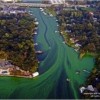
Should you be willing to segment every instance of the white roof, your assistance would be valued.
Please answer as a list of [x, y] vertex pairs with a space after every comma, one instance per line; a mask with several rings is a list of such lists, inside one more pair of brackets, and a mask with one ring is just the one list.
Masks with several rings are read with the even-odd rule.
[[88, 85], [87, 90], [89, 90], [93, 92], [94, 90], [93, 86], [92, 85]]
[[83, 93], [86, 88], [85, 87], [81, 87], [80, 90], [81, 93]]
[[35, 77], [39, 75], [39, 72], [36, 72], [32, 74], [34, 78]]
[[35, 22], [36, 25], [40, 24], [38, 23], [40, 22]]

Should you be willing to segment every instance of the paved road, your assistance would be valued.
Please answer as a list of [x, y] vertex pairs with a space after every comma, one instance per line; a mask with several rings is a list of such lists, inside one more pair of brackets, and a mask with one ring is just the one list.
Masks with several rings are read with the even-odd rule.
[[[0, 3], [0, 6], [5, 6], [3, 5], [12, 6], [12, 5], [21, 6], [32, 7], [36, 8], [37, 6], [37, 8], [42, 7], [49, 7], [53, 4], [49, 4], [39, 3]], [[68, 4], [66, 5], [65, 3], [64, 7], [87, 7], [87, 5], [72, 5]], [[58, 5], [57, 3], [56, 5]]]

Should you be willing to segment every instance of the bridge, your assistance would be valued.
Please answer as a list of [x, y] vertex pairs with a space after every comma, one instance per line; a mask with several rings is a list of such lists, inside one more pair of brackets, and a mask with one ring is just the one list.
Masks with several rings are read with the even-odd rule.
[[[53, 4], [39, 3], [0, 3], [0, 7], [2, 7], [6, 5], [7, 6], [17, 6], [28, 7], [32, 7], [37, 8], [35, 7], [40, 8], [40, 7], [43, 8], [47, 8], [53, 6], [51, 5], [58, 6], [60, 4]], [[70, 7], [68, 8], [75, 7], [87, 7], [87, 5], [73, 5], [66, 3], [62, 5], [64, 5], [64, 7]]]

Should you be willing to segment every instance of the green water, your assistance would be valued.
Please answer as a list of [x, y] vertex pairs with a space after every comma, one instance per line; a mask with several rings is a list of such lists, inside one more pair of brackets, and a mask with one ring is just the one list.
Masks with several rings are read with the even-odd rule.
[[[43, 61], [41, 61], [39, 69], [41, 75], [33, 79], [18, 78], [12, 77], [0, 77], [0, 98], [21, 98], [25, 99], [34, 98], [58, 98], [69, 98], [67, 99], [74, 98], [80, 98], [79, 93], [79, 89], [78, 89], [80, 85], [84, 84], [84, 83], [86, 79], [89, 74], [84, 72], [82, 72], [83, 69], [86, 69], [90, 71], [92, 70], [94, 64], [93, 62], [93, 58], [90, 58], [88, 57], [81, 60], [78, 57], [78, 55], [73, 49], [62, 43], [63, 41], [63, 40], [59, 33], [55, 33], [55, 30], [57, 30], [57, 24], [54, 17], [46, 16], [38, 9], [32, 8], [30, 9], [37, 19], [38, 19], [39, 23], [39, 27], [38, 34], [36, 40], [36, 41], [39, 45], [39, 49], [43, 50], [46, 55], [42, 55], [42, 56], [40, 54], [40, 59], [43, 56], [45, 56], [44, 57]], [[76, 70], [80, 70], [81, 72], [80, 75], [75, 74]], [[68, 77], [71, 81], [69, 82], [65, 81]]]

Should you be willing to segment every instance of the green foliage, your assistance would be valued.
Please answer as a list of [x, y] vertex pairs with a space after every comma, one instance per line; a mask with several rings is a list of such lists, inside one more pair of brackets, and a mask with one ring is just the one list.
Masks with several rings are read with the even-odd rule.
[[[1, 19], [0, 20], [0, 51], [4, 51], [8, 55], [7, 59], [12, 61], [13, 64], [20, 67], [20, 68], [24, 70], [35, 71], [37, 70], [38, 64], [37, 64], [38, 62], [36, 58], [35, 50], [34, 50], [33, 33], [35, 31], [33, 31], [35, 27], [34, 20], [35, 19], [31, 18], [28, 14], [11, 15], [5, 14], [4, 15], [0, 15], [3, 18]], [[6, 16], [9, 16], [9, 19], [6, 18]]]

